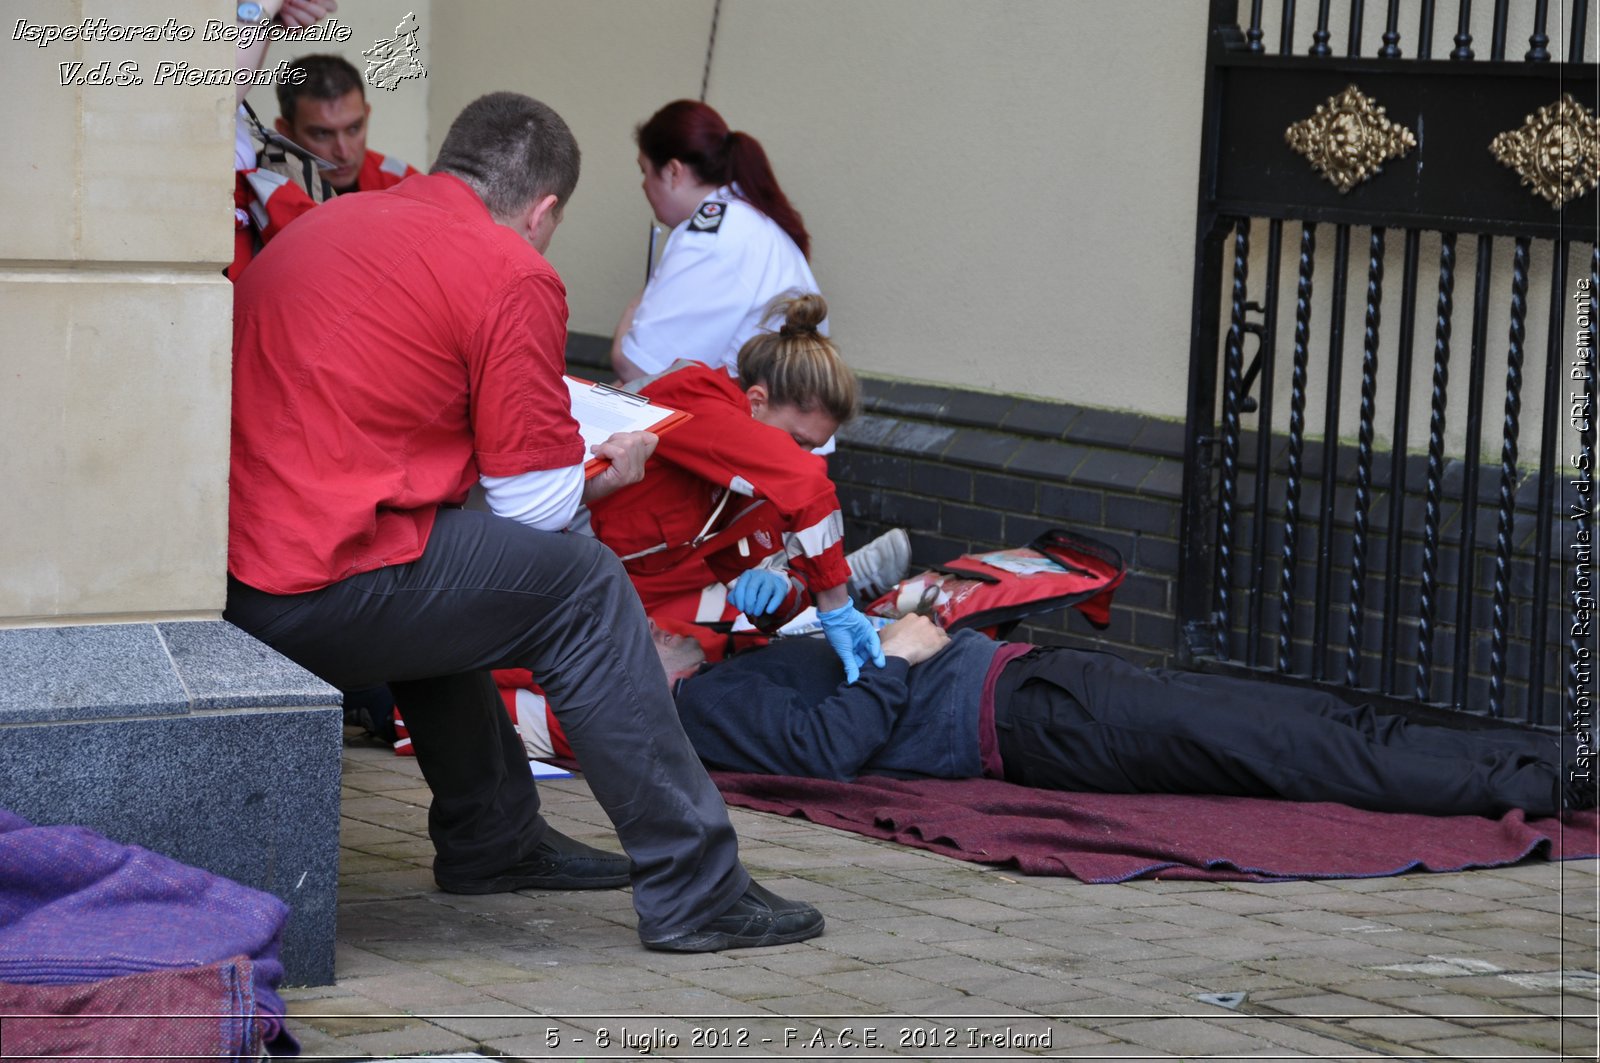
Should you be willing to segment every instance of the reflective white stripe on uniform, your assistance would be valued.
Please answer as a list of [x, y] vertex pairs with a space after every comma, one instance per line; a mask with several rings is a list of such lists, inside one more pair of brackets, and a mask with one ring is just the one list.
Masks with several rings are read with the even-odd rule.
[[526, 688], [517, 688], [515, 692], [516, 728], [522, 740], [526, 753], [530, 758], [541, 759], [554, 755], [554, 747], [550, 736], [545, 697]]
[[755, 490], [752, 484], [741, 476], [735, 475], [731, 480], [728, 487], [734, 492], [747, 497], [754, 497]]
[[702, 623], [721, 621], [726, 608], [728, 588], [721, 583], [713, 583], [703, 589], [695, 614], [695, 621]]
[[245, 173], [246, 180], [250, 184], [252, 192], [260, 201], [265, 202], [279, 189], [290, 183], [290, 179], [283, 175], [271, 170], [256, 169]]
[[273, 171], [259, 170], [248, 171], [244, 175], [254, 197], [248, 206], [258, 228], [265, 230], [271, 222], [266, 205], [274, 193], [292, 182], [289, 178]]
[[384, 158], [378, 168], [382, 171], [392, 174], [398, 177], [404, 177], [409, 167], [407, 163], [400, 159], [390, 156]]
[[819, 557], [823, 552], [843, 540], [843, 527], [842, 512], [835, 510], [822, 520], [807, 528], [784, 533], [787, 557], [799, 556]]

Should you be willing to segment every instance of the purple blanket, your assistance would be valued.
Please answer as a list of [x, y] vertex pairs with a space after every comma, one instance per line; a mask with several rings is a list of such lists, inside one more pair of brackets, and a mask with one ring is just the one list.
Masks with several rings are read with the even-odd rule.
[[0, 809], [0, 983], [37, 986], [74, 985], [157, 971], [208, 966], [239, 957], [248, 958], [249, 992], [269, 1043], [280, 1037], [284, 1004], [274, 991], [284, 973], [278, 955], [288, 910], [277, 898], [141, 848], [115, 842], [86, 829], [68, 826], [37, 827]]
[[1207, 796], [1085, 794], [1035, 790], [996, 780], [900, 780], [864, 777], [853, 784], [750, 774], [712, 772], [728, 804], [790, 816], [971, 861], [1010, 866], [1026, 874], [1071, 876], [1090, 883], [1120, 882], [1139, 877], [1220, 880], [1264, 880], [1390, 876], [1409, 871], [1449, 871], [1505, 865], [1531, 857], [1553, 860], [1600, 856], [1600, 818], [1593, 812], [1577, 813], [1568, 824], [1555, 819], [1526, 821], [1519, 811], [1496, 820], [1473, 816], [1444, 817], [1367, 812], [1337, 804]]

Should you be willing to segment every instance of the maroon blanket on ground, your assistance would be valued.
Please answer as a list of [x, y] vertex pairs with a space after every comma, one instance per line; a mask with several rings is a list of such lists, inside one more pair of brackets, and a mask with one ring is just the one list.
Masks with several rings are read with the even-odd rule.
[[1510, 864], [1532, 856], [1553, 860], [1600, 856], [1600, 816], [1581, 812], [1564, 824], [1556, 819], [1527, 820], [1516, 810], [1497, 820], [1474, 816], [1443, 817], [1362, 811], [1339, 804], [1209, 796], [1117, 795], [1036, 790], [996, 780], [902, 780], [868, 777], [849, 783], [713, 771], [712, 777], [730, 805], [790, 816], [979, 863], [1009, 865], [1028, 875], [1072, 876], [1089, 883], [1119, 882], [1143, 876], [1169, 879], [1266, 880], [1389, 876], [1409, 871], [1450, 871]]
[[252, 963], [243, 956], [225, 962], [176, 970], [161, 970], [75, 985], [0, 985], [0, 1051], [5, 1059], [80, 1059], [185, 1058], [259, 1060], [267, 1025], [255, 1013]]

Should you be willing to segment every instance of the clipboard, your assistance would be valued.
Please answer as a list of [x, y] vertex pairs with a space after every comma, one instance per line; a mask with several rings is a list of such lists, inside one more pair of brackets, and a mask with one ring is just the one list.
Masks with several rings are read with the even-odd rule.
[[[586, 452], [619, 431], [649, 431], [659, 436], [689, 420], [692, 415], [654, 402], [642, 395], [611, 386], [564, 375], [570, 398], [572, 415], [577, 421]], [[592, 478], [610, 465], [607, 459], [591, 456], [585, 464], [585, 479]]]

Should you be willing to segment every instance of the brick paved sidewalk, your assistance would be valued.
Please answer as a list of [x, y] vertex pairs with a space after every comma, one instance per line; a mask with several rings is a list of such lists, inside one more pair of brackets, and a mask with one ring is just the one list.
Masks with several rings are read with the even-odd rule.
[[[1273, 884], [1155, 882], [1089, 886], [1070, 879], [1028, 878], [790, 820], [733, 809], [747, 867], [777, 892], [816, 903], [829, 919], [826, 935], [803, 944], [702, 956], [652, 953], [639, 946], [625, 890], [460, 897], [434, 891], [425, 825], [428, 794], [414, 762], [376, 747], [347, 748], [336, 987], [288, 990], [290, 1025], [310, 1058], [343, 1059], [472, 1053], [507, 1059], [891, 1058], [916, 1059], [1270, 1058], [1597, 1059], [1597, 863], [1580, 861], [1451, 874]], [[590, 843], [618, 848], [582, 778], [542, 782], [546, 814], [559, 828]]]

